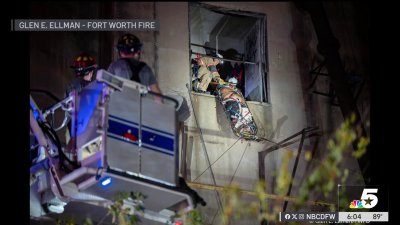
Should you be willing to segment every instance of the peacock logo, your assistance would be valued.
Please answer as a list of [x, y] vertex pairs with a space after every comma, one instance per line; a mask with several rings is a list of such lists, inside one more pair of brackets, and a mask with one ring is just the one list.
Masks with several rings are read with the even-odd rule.
[[349, 208], [350, 207], [352, 209], [358, 209], [363, 208], [363, 205], [361, 200], [353, 200], [350, 204]]

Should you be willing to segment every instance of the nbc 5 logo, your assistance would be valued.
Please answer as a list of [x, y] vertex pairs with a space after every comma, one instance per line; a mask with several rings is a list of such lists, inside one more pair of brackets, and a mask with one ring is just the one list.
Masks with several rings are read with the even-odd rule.
[[351, 202], [349, 207], [353, 209], [359, 209], [364, 208], [368, 209], [372, 208], [376, 206], [378, 202], [378, 197], [372, 193], [377, 193], [379, 189], [375, 188], [364, 188], [360, 200], [354, 200]]

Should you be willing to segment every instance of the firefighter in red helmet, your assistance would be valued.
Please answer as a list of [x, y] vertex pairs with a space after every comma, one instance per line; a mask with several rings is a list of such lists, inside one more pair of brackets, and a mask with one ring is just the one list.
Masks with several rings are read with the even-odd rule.
[[[74, 58], [72, 63], [70, 67], [73, 71], [75, 75], [75, 79], [66, 87], [66, 96], [70, 96], [75, 90], [75, 94], [79, 94], [83, 88], [90, 84], [95, 78], [96, 68], [97, 70], [97, 65], [94, 57], [85, 52], [82, 52]], [[66, 143], [70, 143], [67, 146], [68, 150], [74, 148], [70, 145], [74, 143], [69, 141], [71, 137], [71, 121], [69, 121], [67, 127], [68, 129], [66, 130], [65, 137]], [[68, 111], [68, 116], [71, 117], [71, 115]]]
[[74, 60], [71, 66], [70, 66], [73, 70], [75, 74], [76, 78], [67, 86], [66, 93], [68, 96], [74, 90], [78, 92], [78, 93], [93, 80], [95, 72], [97, 65], [94, 57], [85, 52], [82, 52], [74, 58]]

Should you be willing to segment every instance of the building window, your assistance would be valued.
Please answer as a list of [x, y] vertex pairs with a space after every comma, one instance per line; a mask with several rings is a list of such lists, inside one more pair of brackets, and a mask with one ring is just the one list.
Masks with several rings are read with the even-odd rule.
[[[237, 82], [237, 87], [241, 90], [247, 101], [268, 102], [267, 77], [267, 70], [265, 32], [266, 16], [264, 14], [232, 10], [200, 3], [189, 3], [189, 27], [190, 59], [192, 68], [191, 75], [192, 81], [196, 80], [198, 74], [196, 73], [198, 58], [205, 56], [218, 57], [222, 58], [223, 63], [216, 66], [221, 78], [226, 81]], [[206, 94], [212, 94], [217, 84], [212, 81], [208, 87]], [[196, 83], [192, 82], [192, 88], [196, 91]]]

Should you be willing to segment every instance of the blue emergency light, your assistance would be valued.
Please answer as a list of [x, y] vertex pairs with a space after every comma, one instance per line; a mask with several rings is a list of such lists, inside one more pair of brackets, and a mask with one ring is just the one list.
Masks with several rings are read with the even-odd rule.
[[105, 187], [109, 185], [110, 183], [111, 185], [111, 177], [106, 177], [102, 179], [101, 182], [101, 186]]

